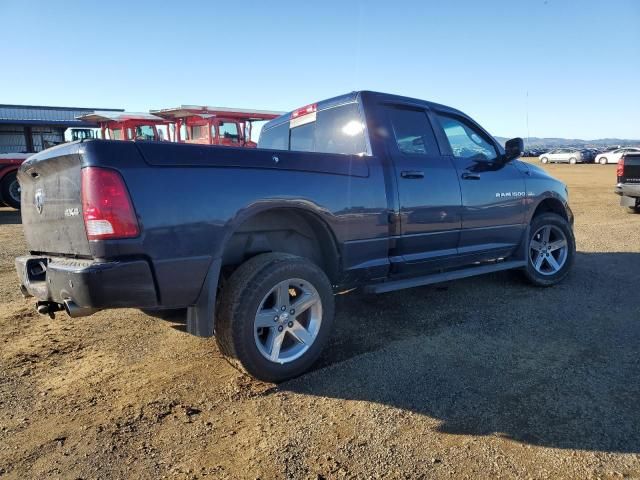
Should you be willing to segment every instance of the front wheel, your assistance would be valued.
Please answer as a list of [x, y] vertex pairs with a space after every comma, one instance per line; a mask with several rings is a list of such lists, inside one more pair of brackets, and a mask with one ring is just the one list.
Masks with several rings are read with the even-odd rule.
[[0, 194], [2, 202], [15, 209], [20, 209], [20, 186], [17, 179], [17, 173], [14, 171], [5, 176], [0, 184]]
[[330, 336], [334, 313], [334, 300], [331, 284], [323, 271], [316, 265], [305, 258], [281, 253], [266, 253], [252, 258], [240, 266], [231, 276], [222, 289], [215, 329], [216, 340], [222, 353], [235, 365], [240, 367], [254, 377], [264, 381], [279, 382], [298, 376], [308, 370], [319, 357]]
[[605, 165], [609, 162], [608, 161], [606, 157], [601, 157], [599, 161], [599, 162], [601, 165]]
[[542, 157], [541, 160], [542, 163], [545, 164], [549, 162], [548, 158], [546, 157]]
[[527, 251], [527, 265], [524, 269], [525, 277], [533, 284], [537, 286], [551, 286], [563, 280], [567, 275], [575, 257], [575, 239], [570, 224], [562, 217], [553, 213], [547, 213], [534, 217], [530, 226], [530, 236]]
[[569, 159], [569, 163], [572, 164], [572, 165], [577, 163], [577, 159], [573, 157]]

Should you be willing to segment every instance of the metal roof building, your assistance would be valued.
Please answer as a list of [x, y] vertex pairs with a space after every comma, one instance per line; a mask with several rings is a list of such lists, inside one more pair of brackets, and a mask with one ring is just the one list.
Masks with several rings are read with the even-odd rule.
[[64, 141], [64, 133], [66, 129], [71, 127], [82, 128], [95, 128], [98, 124], [77, 119], [76, 117], [92, 113], [96, 110], [119, 112], [125, 111], [121, 109], [90, 108], [72, 107], [59, 107], [0, 104], [0, 153], [25, 153], [38, 152], [47, 147]]

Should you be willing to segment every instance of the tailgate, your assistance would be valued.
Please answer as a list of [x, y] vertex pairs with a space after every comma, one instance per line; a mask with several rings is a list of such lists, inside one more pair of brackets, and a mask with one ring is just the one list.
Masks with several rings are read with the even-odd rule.
[[90, 248], [85, 231], [81, 202], [81, 170], [82, 160], [79, 150], [80, 143], [74, 143], [58, 146], [35, 155], [21, 166], [18, 176], [21, 187], [21, 209], [23, 227], [28, 248], [31, 252], [80, 256], [91, 256]]
[[636, 184], [640, 184], [640, 153], [635, 153], [631, 154], [626, 154], [621, 158], [624, 163], [622, 170], [622, 175], [618, 177], [618, 183]]

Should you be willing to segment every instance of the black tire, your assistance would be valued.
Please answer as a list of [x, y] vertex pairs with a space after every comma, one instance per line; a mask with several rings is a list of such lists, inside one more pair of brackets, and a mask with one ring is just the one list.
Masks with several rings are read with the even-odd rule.
[[601, 157], [599, 161], [599, 162], [601, 165], [605, 165], [608, 164], [608, 160], [607, 157]]
[[[268, 253], [255, 256], [240, 266], [225, 283], [220, 293], [220, 302], [216, 317], [215, 336], [220, 349], [233, 365], [239, 367], [254, 377], [264, 381], [279, 382], [296, 377], [307, 371], [318, 359], [330, 336], [334, 314], [334, 299], [331, 284], [324, 272], [317, 265], [304, 258], [284, 253]], [[304, 280], [315, 288], [321, 301], [322, 311], [320, 326], [314, 340], [302, 356], [287, 363], [277, 363], [268, 359], [260, 352], [254, 337], [254, 322], [262, 301], [277, 284], [292, 278]]]
[[17, 179], [17, 172], [14, 171], [7, 174], [2, 180], [0, 184], [0, 195], [3, 203], [15, 209], [20, 210], [20, 201], [19, 197], [15, 199], [15, 192], [17, 188], [19, 196], [19, 186]]
[[640, 206], [636, 206], [634, 207], [629, 207], [627, 208], [627, 212], [630, 214], [640, 214]]
[[[525, 278], [533, 285], [543, 287], [548, 287], [556, 284], [563, 280], [567, 275], [574, 261], [576, 248], [574, 235], [571, 227], [567, 221], [559, 215], [554, 213], [543, 213], [533, 218], [530, 227], [530, 237], [527, 241], [527, 247], [526, 251], [527, 261], [527, 265], [523, 270]], [[536, 232], [546, 226], [550, 226], [559, 228], [567, 239], [567, 256], [564, 264], [559, 271], [551, 275], [544, 275], [538, 272], [533, 263], [530, 253], [530, 244]]]
[[542, 157], [541, 159], [541, 163], [545, 164], [549, 163], [549, 161], [547, 157]]
[[569, 163], [572, 164], [572, 165], [577, 163], [577, 159], [574, 157], [572, 157], [569, 159]]

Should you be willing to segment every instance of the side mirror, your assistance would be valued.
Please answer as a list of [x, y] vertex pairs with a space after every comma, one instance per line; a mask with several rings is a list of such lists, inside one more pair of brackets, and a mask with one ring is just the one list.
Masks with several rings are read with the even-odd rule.
[[503, 158], [505, 163], [513, 160], [521, 156], [524, 150], [524, 143], [522, 138], [517, 137], [507, 141], [505, 145], [505, 153]]

